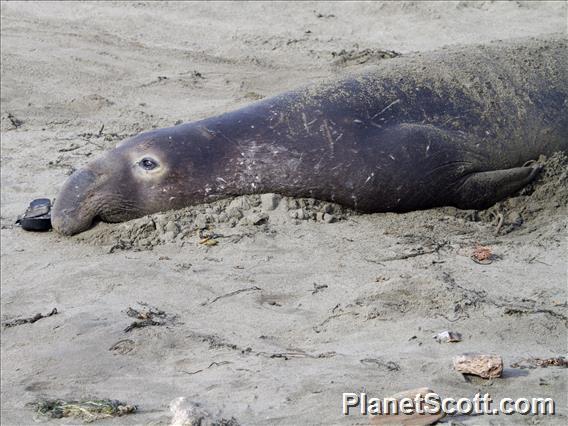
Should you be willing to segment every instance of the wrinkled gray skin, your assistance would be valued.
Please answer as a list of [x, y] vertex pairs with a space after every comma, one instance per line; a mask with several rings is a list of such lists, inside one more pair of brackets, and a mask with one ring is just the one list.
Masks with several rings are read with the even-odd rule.
[[150, 213], [174, 209], [236, 195], [268, 192], [333, 201], [365, 212], [404, 211], [449, 205], [465, 208], [484, 208], [513, 193], [533, 179], [538, 169], [522, 165], [528, 161], [558, 151], [568, 151], [568, 50], [564, 36], [552, 36], [546, 39], [529, 39], [448, 50], [391, 59], [356, 75], [303, 88], [255, 103], [235, 111], [200, 121], [144, 133], [127, 140], [70, 177], [57, 197], [51, 217], [55, 230], [68, 236], [89, 229], [96, 217], [109, 222], [124, 221]]

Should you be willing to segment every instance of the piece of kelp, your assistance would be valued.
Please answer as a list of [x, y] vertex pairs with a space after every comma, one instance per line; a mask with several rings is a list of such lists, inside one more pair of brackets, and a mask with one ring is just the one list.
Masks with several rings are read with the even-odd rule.
[[133, 413], [137, 410], [137, 407], [117, 400], [104, 399], [98, 400], [85, 400], [81, 401], [56, 399], [57, 400], [45, 400], [34, 403], [37, 414], [55, 418], [72, 417], [79, 418], [86, 422], [90, 422], [104, 418], [121, 416]]

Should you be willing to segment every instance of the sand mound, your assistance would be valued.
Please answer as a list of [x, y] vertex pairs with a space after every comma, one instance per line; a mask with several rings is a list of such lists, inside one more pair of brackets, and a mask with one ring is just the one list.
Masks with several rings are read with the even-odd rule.
[[345, 219], [352, 212], [336, 204], [309, 199], [282, 197], [276, 194], [264, 194], [242, 196], [177, 210], [147, 216], [121, 224], [102, 224], [89, 231], [79, 235], [76, 239], [90, 244], [109, 246], [110, 251], [121, 249], [151, 249], [155, 246], [166, 243], [176, 243], [182, 246], [188, 241], [196, 239], [207, 245], [213, 245], [221, 238], [229, 238], [233, 241], [238, 241], [244, 233], [257, 231], [260, 226], [264, 230], [268, 225], [287, 224], [297, 224], [303, 221], [330, 223]]

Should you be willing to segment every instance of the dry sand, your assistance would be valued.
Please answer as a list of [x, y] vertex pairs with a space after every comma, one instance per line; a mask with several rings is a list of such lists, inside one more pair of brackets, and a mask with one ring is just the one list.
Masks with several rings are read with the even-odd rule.
[[[345, 3], [24, 3], [2, 2], [1, 42], [2, 188], [2, 322], [57, 310], [58, 314], [30, 324], [2, 328], [2, 425], [33, 424], [34, 412], [27, 404], [42, 398], [112, 398], [138, 405], [138, 414], [98, 421], [102, 424], [170, 424], [169, 402], [182, 396], [218, 418], [234, 419], [243, 424], [366, 424], [364, 416], [341, 416], [341, 393], [365, 391], [379, 397], [427, 385], [444, 396], [467, 397], [486, 392], [494, 397], [554, 397], [559, 414], [553, 418], [513, 417], [463, 417], [443, 419], [464, 424], [566, 422], [566, 368], [517, 369], [510, 366], [523, 358], [560, 356], [566, 354], [566, 219], [568, 196], [565, 156], [553, 156], [536, 184], [485, 212], [467, 212], [448, 208], [402, 214], [359, 215], [311, 200], [281, 200], [273, 211], [257, 196], [148, 217], [117, 225], [103, 224], [74, 238], [24, 232], [12, 224], [33, 197], [53, 196], [70, 172], [133, 133], [220, 113], [257, 99], [381, 59], [380, 51], [410, 52], [431, 50], [443, 46], [567, 31], [565, 2]], [[452, 357], [470, 351], [497, 353], [505, 359], [504, 377], [495, 380], [467, 379], [452, 370]], [[133, 321], [127, 308], [142, 309], [141, 301], [166, 312], [156, 319], [165, 324], [124, 331]], [[476, 264], [470, 257], [477, 243], [490, 247], [495, 257], [489, 265]], [[440, 345], [431, 336], [447, 328], [462, 333], [463, 342]], [[199, 229], [208, 223], [217, 245], [200, 244]], [[57, 425], [78, 420], [44, 420]], [[505, 220], [496, 235], [499, 213]]]

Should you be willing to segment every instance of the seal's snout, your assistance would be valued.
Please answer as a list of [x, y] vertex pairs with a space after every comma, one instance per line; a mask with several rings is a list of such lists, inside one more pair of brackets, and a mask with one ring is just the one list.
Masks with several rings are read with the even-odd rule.
[[91, 204], [91, 198], [96, 185], [97, 177], [91, 170], [84, 168], [71, 175], [64, 185], [57, 197], [52, 212], [52, 226], [58, 232], [65, 235], [73, 235], [88, 229], [91, 225], [96, 215], [96, 211]]

